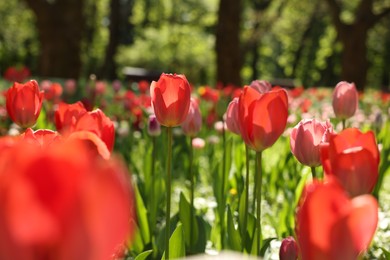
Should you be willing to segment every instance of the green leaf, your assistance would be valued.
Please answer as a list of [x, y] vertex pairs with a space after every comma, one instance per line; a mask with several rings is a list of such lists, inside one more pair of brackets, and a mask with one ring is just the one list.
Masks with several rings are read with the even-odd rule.
[[[185, 246], [184, 231], [181, 223], [179, 223], [176, 228], [169, 240], [170, 241], [169, 248], [169, 258], [171, 259], [184, 257], [185, 255]], [[164, 253], [161, 259], [165, 259], [165, 251]]]
[[149, 223], [148, 225], [147, 211], [145, 207], [144, 203], [137, 187], [138, 186], [135, 186], [135, 190], [136, 208], [137, 218], [140, 230], [140, 231], [144, 244], [148, 244], [150, 242]]
[[154, 251], [152, 250], [148, 250], [146, 251], [145, 251], [135, 257], [135, 260], [144, 260]]
[[241, 251], [241, 236], [239, 232], [235, 227], [235, 226], [232, 214], [230, 207], [230, 205], [228, 205], [228, 207], [227, 212], [228, 210], [227, 217], [227, 229], [228, 241], [230, 248], [236, 251]]
[[276, 239], [278, 238], [269, 238], [262, 241], [262, 246], [260, 251], [260, 255], [263, 256], [264, 256], [264, 255], [266, 251], [270, 246], [271, 241]]
[[[187, 200], [186, 199], [183, 193], [181, 191], [180, 195], [179, 210], [179, 218], [183, 226], [184, 231], [184, 235], [186, 243], [190, 248], [195, 244], [198, 239], [198, 227], [197, 222], [195, 218], [195, 210], [192, 215], [191, 217], [191, 206]], [[193, 232], [192, 236], [193, 240], [192, 239], [193, 244], [191, 245], [190, 246], [191, 236], [191, 224], [193, 227]]]
[[143, 251], [144, 249], [144, 245], [142, 237], [139, 231], [139, 227], [138, 226], [133, 219], [132, 221], [131, 219], [132, 224], [131, 225], [135, 227], [134, 234], [134, 236], [131, 242], [131, 243], [128, 244], [128, 248], [132, 251], [136, 253], [139, 253]]

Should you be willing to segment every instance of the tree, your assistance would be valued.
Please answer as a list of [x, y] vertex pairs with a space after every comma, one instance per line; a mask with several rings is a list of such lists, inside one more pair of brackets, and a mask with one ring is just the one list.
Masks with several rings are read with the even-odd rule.
[[216, 45], [217, 67], [217, 82], [221, 83], [225, 85], [230, 84], [237, 86], [241, 86], [241, 80], [240, 73], [242, 65], [242, 60], [240, 50], [240, 22], [242, 5], [241, 0], [220, 0], [219, 6], [217, 27], [216, 28]]
[[383, 8], [379, 13], [375, 14], [373, 8], [375, 0], [360, 0], [354, 14], [354, 20], [351, 24], [346, 22], [341, 19], [342, 8], [337, 0], [327, 0], [334, 26], [335, 26], [339, 39], [342, 44], [343, 48], [341, 64], [342, 68], [341, 75], [341, 79], [347, 81], [354, 82], [359, 90], [364, 90], [366, 84], [368, 65], [369, 65], [367, 57], [367, 37], [368, 31], [384, 17], [390, 14], [390, 7]]
[[38, 59], [38, 75], [47, 77], [79, 78], [82, 64], [80, 55], [81, 53], [81, 44], [83, 36], [83, 32], [85, 25], [85, 19], [83, 14], [84, 0], [25, 0], [36, 16], [36, 22], [38, 33], [38, 37], [40, 44], [40, 51]]
[[133, 41], [131, 35], [132, 29], [132, 25], [128, 21], [132, 11], [133, 4], [133, 0], [110, 0], [110, 13], [109, 17], [110, 21], [109, 28], [109, 41], [106, 47], [105, 56], [103, 64], [100, 70], [99, 76], [105, 78], [113, 80], [117, 78], [117, 65], [115, 61], [115, 56], [117, 52], [118, 46], [121, 44], [127, 44]]

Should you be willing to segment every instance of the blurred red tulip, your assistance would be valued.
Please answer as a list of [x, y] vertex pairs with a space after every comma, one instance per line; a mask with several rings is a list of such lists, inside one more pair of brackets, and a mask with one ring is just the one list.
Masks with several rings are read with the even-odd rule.
[[274, 89], [266, 93], [261, 93], [251, 87], [245, 86], [242, 94], [239, 99], [239, 120], [241, 136], [247, 145], [252, 149], [259, 152], [273, 145], [283, 132], [287, 124], [288, 110], [288, 103], [286, 91], [282, 89]]
[[55, 123], [57, 131], [62, 132], [63, 132], [69, 129], [70, 127], [79, 117], [87, 112], [82, 102], [78, 101], [78, 102], [72, 104], [68, 104], [63, 102], [59, 103], [57, 108], [55, 112]]
[[239, 99], [240, 98], [236, 97], [229, 103], [226, 113], [226, 120], [225, 118], [226, 125], [228, 130], [238, 135], [240, 135], [239, 123], [238, 114], [238, 103]]
[[291, 150], [294, 155], [300, 163], [311, 167], [315, 167], [321, 165], [320, 154], [320, 145], [328, 141], [330, 133], [332, 133], [333, 129], [329, 121], [323, 123], [318, 121], [314, 119], [300, 121], [293, 129], [290, 136], [290, 144]]
[[218, 102], [220, 95], [219, 91], [208, 86], [203, 86], [205, 87], [200, 87], [198, 88], [198, 92], [201, 98], [206, 101], [216, 104]]
[[334, 112], [337, 118], [342, 119], [346, 119], [352, 117], [355, 113], [357, 109], [358, 105], [358, 93], [354, 83], [350, 83], [343, 81], [337, 84], [334, 90], [332, 104]]
[[93, 133], [97, 135], [106, 145], [109, 151], [113, 150], [115, 138], [115, 131], [113, 122], [99, 109], [89, 112], [83, 114], [74, 121], [71, 126], [70, 132], [84, 131], [88, 131]]
[[160, 124], [168, 127], [172, 127], [180, 125], [185, 119], [188, 113], [189, 108], [190, 104], [190, 97], [191, 91], [189, 83], [184, 75], [171, 74], [167, 74], [163, 73], [157, 82], [153, 81], [151, 85], [150, 91], [152, 100], [152, 104], [156, 117]]
[[333, 176], [338, 179], [351, 196], [356, 196], [361, 194], [370, 193], [374, 188], [378, 178], [378, 170], [380, 157], [378, 148], [373, 131], [365, 133], [360, 132], [358, 129], [352, 128], [348, 128], [338, 134], [330, 134], [329, 143], [321, 147], [321, 160], [326, 176]]
[[197, 102], [195, 99], [191, 98], [190, 106], [189, 111], [186, 118], [181, 125], [183, 131], [185, 135], [193, 137], [196, 136], [201, 129], [202, 125], [202, 118], [200, 110]]
[[42, 147], [46, 147], [56, 143], [62, 139], [61, 135], [58, 132], [47, 129], [41, 129], [34, 131], [30, 128], [29, 128], [23, 133], [22, 137], [29, 142], [36, 144], [38, 146]]
[[5, 151], [0, 158], [1, 175], [0, 182], [0, 259], [27, 260], [63, 260], [67, 259], [84, 260], [108, 260], [118, 246], [124, 243], [132, 234], [131, 219], [134, 219], [134, 203], [126, 169], [120, 162], [112, 160], [103, 160], [98, 157], [91, 157], [82, 143], [76, 141], [56, 144], [42, 149], [36, 149], [36, 145], [22, 140]]
[[63, 88], [62, 85], [56, 82], [52, 82], [54, 83], [50, 83], [49, 88], [46, 90], [44, 92], [45, 99], [54, 103], [58, 103], [60, 100], [61, 96], [63, 92]]
[[11, 88], [9, 88], [6, 94], [6, 105], [7, 111], [12, 121], [23, 128], [27, 128], [33, 126], [36, 122], [39, 116], [41, 109], [44, 95], [43, 91], [40, 91], [38, 84], [34, 79], [24, 84], [22, 84], [15, 82]]
[[23, 66], [21, 67], [8, 67], [4, 73], [4, 78], [9, 81], [12, 82], [16, 82], [20, 83], [24, 82], [27, 78], [31, 76], [31, 72], [30, 71], [27, 67]]
[[279, 256], [280, 260], [294, 260], [298, 259], [299, 251], [298, 246], [294, 238], [290, 236], [291, 237], [284, 238], [282, 241], [282, 243], [279, 252]]
[[378, 223], [378, 204], [375, 198], [370, 195], [363, 195], [350, 199], [336, 180], [330, 180], [328, 183], [322, 183], [316, 182], [306, 185], [302, 195], [296, 217], [297, 227], [296, 231], [302, 260], [333, 260], [360, 259], [357, 257], [368, 248], [373, 237]]

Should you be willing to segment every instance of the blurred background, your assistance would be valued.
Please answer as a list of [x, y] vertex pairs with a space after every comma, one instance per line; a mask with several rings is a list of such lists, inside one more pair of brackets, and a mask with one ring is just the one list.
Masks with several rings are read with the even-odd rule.
[[[37, 77], [45, 77], [82, 79], [94, 74], [97, 78], [106, 80], [125, 79], [140, 73], [151, 80], [162, 72], [184, 73], [193, 85], [214, 84], [241, 86], [259, 78], [284, 85], [323, 86], [334, 86], [340, 80], [354, 81], [358, 89], [373, 88], [389, 92], [390, 64], [390, 0], [99, 0], [13, 0], [0, 2], [0, 75], [6, 78], [9, 68], [27, 73]], [[139, 67], [145, 70], [134, 70]]]

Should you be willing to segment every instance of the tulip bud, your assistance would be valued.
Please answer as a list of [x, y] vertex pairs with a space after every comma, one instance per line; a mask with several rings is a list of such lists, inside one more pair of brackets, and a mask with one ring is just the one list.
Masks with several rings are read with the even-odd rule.
[[250, 87], [254, 88], [255, 89], [259, 92], [261, 93], [265, 93], [269, 92], [272, 88], [272, 84], [269, 82], [265, 80], [256, 80], [251, 82]]
[[192, 98], [191, 99], [189, 111], [185, 120], [181, 125], [183, 131], [185, 135], [190, 136], [194, 136], [201, 130], [202, 124], [202, 118], [199, 107], [196, 100]]
[[358, 94], [354, 83], [350, 83], [343, 81], [337, 84], [333, 93], [333, 99], [332, 103], [333, 109], [335, 114], [338, 119], [346, 119], [352, 117], [355, 113], [357, 109], [358, 105]]
[[238, 120], [238, 97], [235, 97], [229, 104], [226, 113], [226, 125], [228, 130], [238, 135], [240, 135], [240, 132]]
[[191, 89], [189, 83], [184, 75], [171, 74], [167, 74], [163, 73], [157, 82], [153, 81], [150, 88], [150, 92], [152, 101], [152, 104], [156, 117], [160, 124], [168, 127], [172, 127], [180, 125], [185, 119], [188, 113], [189, 108], [190, 104], [190, 97]]
[[320, 155], [320, 145], [325, 142], [329, 139], [329, 133], [333, 132], [333, 129], [329, 122], [322, 123], [317, 121], [314, 119], [300, 121], [293, 129], [290, 136], [290, 142], [291, 150], [294, 155], [298, 160], [301, 163], [308, 166], [313, 167], [319, 166], [321, 164]]
[[192, 145], [194, 149], [200, 149], [204, 148], [205, 144], [205, 140], [201, 138], [195, 138], [193, 139], [192, 140]]
[[161, 133], [161, 128], [160, 124], [157, 120], [156, 116], [153, 114], [149, 116], [148, 122], [148, 126], [147, 131], [148, 129], [148, 134], [151, 136], [159, 136]]
[[282, 242], [279, 253], [280, 260], [296, 260], [298, 257], [298, 247], [296, 242], [292, 236], [285, 238], [282, 241]]
[[34, 79], [24, 84], [22, 84], [15, 82], [12, 87], [7, 90], [6, 95], [6, 105], [7, 111], [12, 121], [18, 125], [23, 128], [27, 128], [33, 126], [36, 122], [39, 116], [41, 109], [44, 95], [43, 91], [40, 91], [38, 84]]

